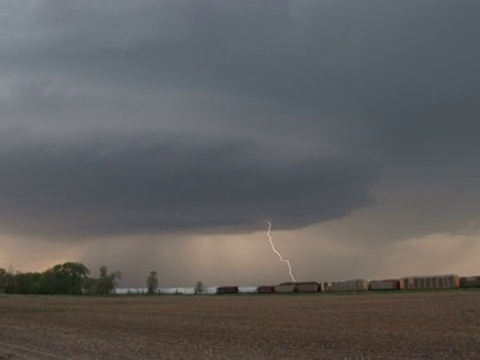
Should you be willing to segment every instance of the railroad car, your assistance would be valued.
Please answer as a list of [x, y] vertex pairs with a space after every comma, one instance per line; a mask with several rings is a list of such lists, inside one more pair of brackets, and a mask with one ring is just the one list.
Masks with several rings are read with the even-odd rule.
[[448, 289], [459, 288], [461, 284], [460, 281], [460, 277], [456, 275], [437, 275], [433, 276], [417, 276], [409, 277], [405, 278], [405, 288], [409, 290], [417, 290], [440, 289]]
[[275, 287], [273, 286], [263, 285], [265, 286], [261, 286], [257, 287], [257, 293], [262, 294], [274, 293], [275, 291]]
[[297, 291], [301, 293], [313, 293], [321, 291], [321, 284], [317, 282], [313, 281], [308, 281], [310, 282], [299, 282], [295, 284], [297, 288]]
[[370, 281], [370, 290], [403, 290], [405, 287], [405, 280], [403, 279], [390, 279], [386, 280], [376, 280]]
[[468, 277], [461, 277], [461, 281], [460, 281], [462, 289], [463, 288], [473, 288], [480, 287], [480, 276], [470, 276]]
[[332, 292], [355, 291], [365, 291], [369, 290], [369, 280], [363, 279], [352, 279], [354, 280], [337, 281], [330, 283], [330, 287]]
[[293, 293], [297, 291], [297, 289], [295, 283], [283, 283], [274, 287], [274, 292], [277, 293]]
[[256, 294], [257, 292], [257, 287], [255, 286], [239, 286], [238, 288], [238, 292], [241, 294]]
[[216, 294], [238, 294], [239, 292], [239, 288], [236, 286], [221, 286], [216, 289]]

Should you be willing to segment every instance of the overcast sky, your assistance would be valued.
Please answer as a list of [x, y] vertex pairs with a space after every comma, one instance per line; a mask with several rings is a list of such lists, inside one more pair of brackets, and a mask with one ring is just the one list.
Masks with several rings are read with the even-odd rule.
[[288, 280], [288, 271], [269, 248], [265, 221], [271, 221], [274, 241], [292, 263], [297, 279], [315, 280], [360, 277], [404, 276], [408, 273], [478, 273], [480, 214], [480, 1], [430, 1], [316, 0], [216, 1], [212, 0], [138, 1], [16, 1], [0, 0], [0, 268], [11, 265], [22, 270], [43, 270], [56, 262], [73, 260], [85, 262], [94, 271], [101, 264], [124, 271], [124, 286], [142, 286], [149, 271], [156, 269], [163, 285], [190, 285], [200, 278], [207, 284], [253, 284]]

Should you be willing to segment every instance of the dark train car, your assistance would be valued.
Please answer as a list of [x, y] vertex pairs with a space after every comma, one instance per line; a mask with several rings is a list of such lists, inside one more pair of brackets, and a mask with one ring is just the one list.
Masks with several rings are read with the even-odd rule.
[[282, 283], [275, 287], [275, 292], [282, 293], [293, 293], [291, 292], [309, 293], [317, 292], [321, 291], [321, 284], [315, 281], [307, 281], [305, 282], [286, 282]]
[[275, 294], [276, 293], [293, 293], [297, 291], [296, 283], [292, 282], [284, 282], [286, 283], [282, 283], [274, 287]]
[[320, 292], [321, 290], [321, 284], [315, 281], [310, 281], [306, 282], [297, 282], [296, 284], [297, 292], [302, 293], [311, 293]]
[[262, 294], [274, 293], [275, 291], [275, 287], [273, 286], [269, 286], [265, 285], [267, 286], [261, 286], [257, 287], [257, 293]]
[[405, 280], [403, 279], [388, 279], [386, 280], [376, 280], [370, 281], [370, 290], [379, 290], [383, 291], [388, 290], [403, 290], [405, 287]]
[[461, 277], [460, 282], [460, 286], [463, 288], [475, 288], [479, 287], [480, 289], [480, 276], [470, 276], [468, 277]]
[[216, 294], [238, 294], [239, 292], [239, 290], [237, 286], [221, 286], [216, 289]]

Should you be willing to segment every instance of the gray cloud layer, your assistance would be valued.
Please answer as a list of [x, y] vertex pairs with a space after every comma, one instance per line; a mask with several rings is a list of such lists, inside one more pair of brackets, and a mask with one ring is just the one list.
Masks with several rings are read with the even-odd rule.
[[[275, 221], [277, 228], [290, 229], [340, 217], [375, 203], [371, 190], [380, 184], [376, 204], [367, 222], [392, 229], [391, 238], [440, 231], [457, 231], [474, 221], [480, 209], [478, 178], [480, 174], [477, 157], [480, 152], [478, 43], [480, 4], [476, 1], [383, 1], [241, 1], [157, 1], [119, 2], [31, 1], [27, 3], [5, 2], [0, 7], [5, 20], [1, 22], [0, 63], [0, 225], [4, 231], [19, 233], [94, 235], [167, 231], [250, 231], [267, 218]], [[385, 223], [374, 222], [380, 213]]]
[[289, 163], [282, 159], [270, 162], [264, 161], [266, 150], [253, 144], [223, 139], [222, 143], [201, 144], [194, 140], [181, 142], [144, 135], [134, 139], [115, 139], [110, 145], [104, 140], [81, 142], [74, 147], [71, 141], [64, 143], [10, 144], [0, 155], [0, 166], [4, 171], [0, 181], [1, 212], [3, 220], [3, 229], [36, 233], [44, 231], [49, 234], [68, 231], [85, 235], [118, 233], [203, 230], [226, 231], [246, 231], [258, 229], [260, 221], [275, 219], [279, 228], [298, 227], [342, 216], [373, 201], [368, 194], [369, 187], [378, 175], [374, 168], [348, 159], [310, 159]]

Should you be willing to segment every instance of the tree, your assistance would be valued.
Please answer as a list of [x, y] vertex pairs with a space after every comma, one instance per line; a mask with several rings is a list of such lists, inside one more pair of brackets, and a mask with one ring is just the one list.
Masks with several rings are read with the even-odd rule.
[[57, 264], [41, 273], [37, 272], [30, 272], [24, 273], [16, 271], [11, 266], [8, 271], [0, 268], [0, 292], [15, 294], [64, 294], [77, 295], [82, 294], [82, 284], [88, 279], [89, 271], [86, 266], [78, 262], [66, 262], [62, 264]]
[[195, 294], [202, 294], [204, 290], [204, 283], [203, 285], [202, 281], [197, 281], [196, 286], [195, 284], [194, 290]]
[[83, 294], [90, 295], [94, 295], [97, 279], [89, 278], [91, 277], [88, 277], [84, 278], [81, 285], [82, 291]]
[[157, 272], [155, 271], [151, 271], [149, 276], [147, 278], [147, 293], [151, 295], [155, 293], [158, 287], [158, 283]]
[[63, 275], [63, 279], [66, 283], [65, 284], [65, 290], [70, 294], [81, 294], [82, 292], [81, 288], [83, 280], [88, 276], [90, 272], [88, 268], [84, 265], [80, 263], [76, 262], [66, 262], [61, 266], [61, 270]]
[[5, 293], [9, 293], [12, 294], [17, 293], [18, 288], [17, 283], [17, 275], [20, 273], [14, 269], [13, 266], [10, 265], [7, 272], [6, 271], [5, 280]]
[[6, 270], [2, 268], [0, 268], [0, 293], [4, 293], [7, 286], [8, 274]]
[[114, 292], [115, 288], [118, 284], [118, 282], [121, 278], [121, 272], [117, 271], [113, 273], [109, 274], [107, 266], [101, 266], [99, 270], [100, 271], [100, 275], [98, 279], [96, 279], [92, 286], [91, 293], [95, 295], [106, 295], [110, 294]]
[[40, 292], [44, 294], [73, 294], [78, 295], [82, 293], [82, 283], [90, 272], [86, 266], [77, 262], [67, 262], [62, 264], [58, 264], [47, 270], [41, 274], [41, 288]]

